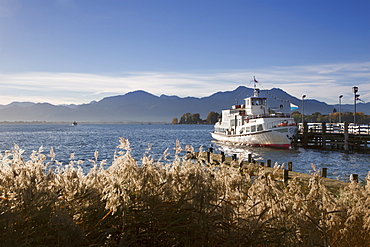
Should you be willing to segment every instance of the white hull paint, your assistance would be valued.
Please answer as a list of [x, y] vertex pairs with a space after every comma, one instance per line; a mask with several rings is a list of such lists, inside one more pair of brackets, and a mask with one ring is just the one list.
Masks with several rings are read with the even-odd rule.
[[212, 132], [211, 134], [214, 139], [218, 141], [253, 146], [277, 147], [282, 148], [289, 148], [296, 132], [296, 126], [289, 126], [285, 127], [281, 127], [274, 130], [268, 130], [259, 132], [242, 134], [238, 135], [228, 135], [224, 133], [218, 133]]

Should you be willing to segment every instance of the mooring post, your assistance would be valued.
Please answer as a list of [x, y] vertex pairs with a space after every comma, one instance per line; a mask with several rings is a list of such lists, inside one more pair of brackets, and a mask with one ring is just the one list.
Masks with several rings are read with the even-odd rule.
[[292, 162], [288, 162], [288, 171], [292, 171], [293, 162], [292, 164]]
[[289, 171], [286, 169], [284, 169], [283, 172], [283, 182], [286, 183], [288, 182], [289, 176]]
[[221, 153], [221, 161], [222, 163], [225, 162], [225, 155], [223, 151], [221, 151], [220, 155]]
[[322, 122], [322, 134], [321, 132], [322, 140], [322, 144], [321, 142], [322, 149], [326, 149], [326, 129], [327, 131], [326, 126], [326, 122]]
[[210, 163], [210, 159], [211, 153], [210, 152], [206, 152], [206, 158], [208, 163]]
[[248, 163], [252, 163], [252, 153], [249, 153], [248, 156]]
[[351, 174], [350, 177], [350, 181], [353, 182], [358, 183], [358, 174]]
[[235, 161], [237, 160], [237, 154], [233, 154], [232, 156], [232, 160]]
[[321, 171], [321, 177], [322, 177], [326, 178], [327, 176], [327, 168], [322, 168]]
[[266, 166], [269, 167], [271, 167], [271, 160], [269, 159], [268, 158]]
[[349, 142], [348, 127], [348, 122], [344, 122], [344, 150], [347, 151], [349, 150]]

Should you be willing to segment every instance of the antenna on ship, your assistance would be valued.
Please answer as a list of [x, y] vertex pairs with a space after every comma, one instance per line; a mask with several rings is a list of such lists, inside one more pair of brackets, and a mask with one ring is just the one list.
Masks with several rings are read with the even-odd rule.
[[255, 77], [255, 75], [253, 80], [254, 84], [254, 97], [259, 97], [259, 90], [260, 89], [256, 88], [256, 83], [258, 83], [258, 82]]

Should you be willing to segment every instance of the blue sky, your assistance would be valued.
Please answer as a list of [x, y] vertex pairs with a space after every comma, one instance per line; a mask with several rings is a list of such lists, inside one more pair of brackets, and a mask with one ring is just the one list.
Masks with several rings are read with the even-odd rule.
[[241, 0], [140, 0], [0, 0], [0, 105], [16, 101], [48, 102], [54, 104], [87, 103], [91, 101], [136, 90], [144, 90], [155, 95], [170, 95], [204, 97], [219, 91], [233, 90], [240, 85], [250, 86], [251, 79], [256, 75], [262, 89], [278, 87], [299, 98], [305, 93], [308, 99], [315, 99], [329, 103], [337, 103], [339, 94], [344, 94], [342, 103], [353, 103], [352, 86], [358, 86], [362, 101], [370, 102], [370, 0]]

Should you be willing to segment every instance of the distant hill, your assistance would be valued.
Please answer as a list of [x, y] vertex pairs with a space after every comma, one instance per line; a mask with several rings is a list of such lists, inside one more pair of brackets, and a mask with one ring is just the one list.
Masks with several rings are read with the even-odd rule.
[[[119, 122], [171, 122], [174, 117], [180, 118], [185, 113], [199, 113], [204, 120], [210, 111], [219, 112], [223, 109], [228, 109], [231, 105], [244, 103], [244, 98], [253, 95], [253, 89], [241, 86], [232, 91], [219, 92], [203, 98], [189, 97], [181, 98], [177, 96], [168, 96], [166, 95], [156, 96], [144, 91], [135, 91], [122, 95], [107, 97], [99, 101], [94, 101], [88, 104], [76, 105], [54, 105], [47, 103], [17, 102], [13, 102], [7, 105], [0, 105], [0, 121], [68, 121]], [[301, 99], [292, 96], [277, 87], [270, 90], [261, 90], [260, 95], [268, 98], [269, 106], [279, 106], [282, 100], [288, 100], [299, 107], [302, 105]], [[338, 105], [331, 105], [315, 100], [305, 99], [305, 114], [311, 114], [315, 112], [326, 114], [333, 112], [334, 108], [339, 109]], [[370, 103], [360, 103], [357, 107], [358, 111], [370, 115]], [[349, 111], [353, 111], [353, 105], [342, 105], [342, 112]]]

